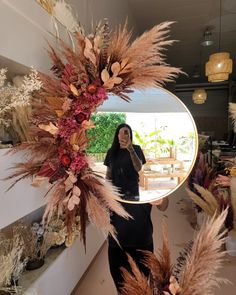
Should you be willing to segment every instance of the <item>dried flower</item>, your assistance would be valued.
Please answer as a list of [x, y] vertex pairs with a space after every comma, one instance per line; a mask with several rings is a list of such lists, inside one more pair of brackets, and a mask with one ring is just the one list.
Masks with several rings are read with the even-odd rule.
[[[179, 74], [181, 70], [170, 66], [165, 63], [162, 51], [166, 45], [170, 45], [173, 41], [166, 40], [171, 22], [166, 22], [156, 26], [131, 43], [131, 34], [127, 29], [127, 25], [110, 35], [108, 24], [98, 24], [94, 32], [90, 35], [85, 36], [75, 20], [72, 16], [70, 7], [67, 3], [60, 1], [53, 6], [44, 1], [39, 1], [41, 5], [61, 21], [61, 16], [66, 16], [66, 25], [69, 31], [75, 33], [76, 50], [63, 42], [60, 43], [60, 53], [58, 53], [50, 46], [49, 53], [53, 63], [52, 69], [54, 76], [41, 75], [43, 86], [38, 98], [33, 101], [34, 109], [31, 130], [36, 141], [27, 146], [27, 150], [31, 153], [30, 161], [19, 165], [22, 169], [14, 175], [19, 177], [38, 176], [48, 177], [49, 182], [54, 183], [54, 190], [50, 190], [51, 196], [44, 217], [45, 221], [50, 222], [50, 218], [60, 209], [65, 215], [65, 223], [68, 230], [67, 245], [74, 239], [72, 228], [76, 222], [76, 216], [79, 214], [81, 236], [85, 244], [86, 232], [86, 225], [88, 219], [96, 224], [106, 232], [115, 236], [114, 228], [110, 224], [110, 210], [126, 218], [130, 217], [116, 200], [119, 194], [116, 188], [112, 188], [89, 169], [89, 162], [86, 155], [86, 148], [88, 143], [87, 130], [91, 125], [88, 120], [93, 112], [108, 98], [108, 94], [115, 94], [128, 101], [130, 100], [128, 94], [134, 89], [159, 86], [170, 81]], [[39, 86], [35, 78], [34, 71], [31, 76], [32, 81], [25, 79], [29, 88], [23, 87], [24, 96], [17, 99], [22, 103], [29, 102], [29, 93]], [[71, 172], [77, 180], [69, 191], [65, 183]], [[41, 161], [34, 161], [40, 157]]]

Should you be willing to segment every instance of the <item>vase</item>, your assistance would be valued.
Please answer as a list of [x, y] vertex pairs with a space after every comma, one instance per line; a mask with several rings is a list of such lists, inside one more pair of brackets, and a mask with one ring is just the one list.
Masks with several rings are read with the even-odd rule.
[[26, 270], [34, 270], [39, 268], [43, 266], [44, 264], [44, 258], [40, 258], [42, 259], [37, 259], [28, 261], [26, 265]]
[[230, 231], [226, 239], [225, 244], [226, 249], [228, 254], [231, 256], [236, 256], [236, 231], [234, 230], [232, 231]]

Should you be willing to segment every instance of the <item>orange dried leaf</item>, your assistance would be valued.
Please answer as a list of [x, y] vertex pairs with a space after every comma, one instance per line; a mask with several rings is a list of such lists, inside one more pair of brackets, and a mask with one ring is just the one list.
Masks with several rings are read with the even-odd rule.
[[56, 113], [59, 118], [63, 116], [64, 112], [61, 110], [55, 110]]
[[119, 63], [120, 62], [116, 62], [114, 63], [113, 63], [111, 67], [111, 71], [112, 71], [114, 76], [117, 76], [119, 74], [121, 67]]
[[72, 84], [70, 84], [70, 89], [72, 93], [76, 96], [80, 95], [79, 94], [79, 93], [76, 87]]
[[116, 77], [112, 79], [114, 84], [120, 84], [123, 80], [123, 79], [119, 77]]
[[62, 109], [62, 106], [65, 100], [64, 98], [60, 97], [53, 97], [49, 96], [51, 97], [46, 97], [46, 99], [48, 103], [49, 104], [55, 109]]
[[104, 83], [106, 83], [110, 78], [110, 76], [107, 70], [108, 69], [103, 69], [101, 73], [101, 78]]
[[38, 126], [39, 128], [48, 132], [54, 135], [58, 133], [58, 127], [57, 127], [51, 122], [47, 125], [43, 124], [39, 124]]
[[79, 134], [75, 132], [75, 133], [72, 134], [70, 138], [70, 144], [73, 145], [77, 145], [79, 141]]

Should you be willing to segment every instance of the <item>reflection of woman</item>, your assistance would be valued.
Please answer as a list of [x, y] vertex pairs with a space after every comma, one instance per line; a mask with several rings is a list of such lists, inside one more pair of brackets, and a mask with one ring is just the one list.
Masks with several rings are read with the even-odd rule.
[[[120, 247], [110, 235], [108, 240], [109, 244], [108, 253], [110, 271], [117, 289], [118, 290], [122, 283], [123, 279], [119, 268], [122, 266], [129, 269], [126, 253], [130, 254], [136, 262], [144, 274], [148, 276], [148, 271], [146, 267], [141, 264], [142, 254], [139, 250], [148, 250], [153, 252], [153, 227], [151, 219], [151, 204], [133, 204], [123, 203], [123, 206], [128, 213], [134, 218], [132, 219], [126, 220], [113, 213], [111, 215], [111, 222], [117, 231], [117, 235], [120, 245]], [[112, 145], [107, 154], [104, 163], [107, 167], [107, 178], [111, 180], [113, 184], [118, 188], [124, 199], [129, 200], [138, 200], [139, 192], [139, 179], [138, 172], [146, 161], [140, 146], [132, 144], [132, 131], [129, 125], [125, 124], [122, 124], [117, 127]], [[164, 202], [159, 200], [158, 205], [161, 210], [165, 210], [167, 206], [167, 199]]]

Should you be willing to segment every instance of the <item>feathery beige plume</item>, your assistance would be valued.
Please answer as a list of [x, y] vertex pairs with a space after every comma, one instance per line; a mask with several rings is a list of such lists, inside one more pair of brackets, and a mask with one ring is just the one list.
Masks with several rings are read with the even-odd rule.
[[125, 280], [122, 288], [121, 289], [121, 294], [124, 295], [153, 295], [153, 291], [151, 287], [150, 287], [147, 279], [140, 271], [137, 265], [133, 259], [132, 258], [132, 257], [127, 254], [129, 263], [131, 267], [132, 271], [132, 273], [128, 272], [125, 268], [122, 267], [121, 269], [124, 279]]
[[219, 205], [216, 199], [212, 194], [211, 192], [196, 184], [194, 184], [194, 186], [201, 195], [201, 197], [194, 193], [190, 190], [187, 188], [186, 190], [188, 194], [194, 202], [195, 203], [207, 214], [211, 216], [213, 216], [215, 213], [219, 214], [220, 210]]
[[78, 31], [79, 27], [79, 25], [77, 21], [72, 12], [72, 10], [71, 6], [67, 4], [64, 0], [57, 0], [52, 10], [52, 15], [63, 25], [64, 25], [69, 32], [74, 33]]
[[215, 287], [219, 286], [221, 282], [226, 282], [227, 281], [216, 276], [218, 271], [222, 265], [225, 252], [222, 251], [222, 246], [225, 240], [224, 236], [225, 236], [226, 231], [222, 229], [228, 210], [224, 210], [217, 218], [215, 214], [212, 219], [205, 219], [204, 223], [196, 237], [193, 244], [192, 250], [189, 254], [186, 260], [186, 263], [182, 272], [179, 284], [182, 289], [181, 295], [192, 295], [213, 294], [212, 291]]
[[117, 241], [118, 245], [119, 243], [116, 237], [116, 232], [114, 227], [110, 222], [110, 213], [108, 209], [106, 207], [102, 206], [98, 199], [91, 193], [90, 192], [90, 196], [87, 201], [87, 210], [89, 219], [91, 222], [93, 224], [99, 229], [104, 232], [105, 235], [111, 234], [111, 236]]

